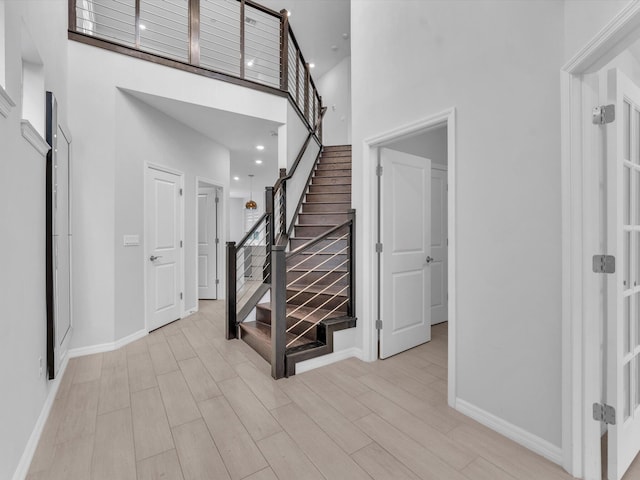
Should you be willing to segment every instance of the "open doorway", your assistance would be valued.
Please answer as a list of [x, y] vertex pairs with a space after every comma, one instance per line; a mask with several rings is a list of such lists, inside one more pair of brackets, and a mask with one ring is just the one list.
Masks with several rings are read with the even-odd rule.
[[196, 191], [197, 199], [196, 203], [197, 233], [197, 288], [199, 300], [215, 300], [219, 298], [220, 280], [219, 276], [220, 252], [220, 208], [221, 188], [211, 182], [198, 178]]
[[[371, 348], [379, 358], [385, 358], [431, 340], [431, 324], [442, 324], [438, 329], [447, 360], [448, 364], [448, 402], [453, 407], [455, 402], [455, 243], [454, 231], [455, 167], [455, 111], [451, 109], [423, 120], [366, 140], [365, 161], [374, 166], [372, 192], [378, 207], [370, 233], [375, 245], [372, 254], [372, 264], [378, 277], [377, 290], [370, 307], [377, 321], [371, 332]], [[407, 287], [411, 285], [411, 294], [401, 296], [403, 280]]]

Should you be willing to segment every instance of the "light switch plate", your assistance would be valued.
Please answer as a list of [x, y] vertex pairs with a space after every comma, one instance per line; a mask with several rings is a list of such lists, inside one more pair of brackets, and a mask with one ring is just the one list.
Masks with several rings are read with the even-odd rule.
[[139, 246], [140, 244], [140, 240], [139, 235], [124, 235], [123, 240], [124, 247], [125, 246]]

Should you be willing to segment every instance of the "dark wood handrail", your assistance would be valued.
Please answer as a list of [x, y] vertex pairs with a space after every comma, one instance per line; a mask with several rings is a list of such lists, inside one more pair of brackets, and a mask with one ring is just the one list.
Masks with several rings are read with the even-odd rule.
[[246, 233], [244, 237], [236, 244], [236, 248], [240, 248], [244, 246], [244, 245], [251, 235], [253, 235], [258, 228], [265, 219], [267, 217], [267, 213], [263, 213], [263, 214], [250, 230]]
[[[282, 14], [278, 12], [260, 4], [251, 0], [245, 0], [245, 4], [252, 7], [257, 9], [265, 13], [274, 17], [280, 18]], [[236, 0], [239, 1], [241, 0]]]
[[319, 118], [316, 123], [309, 132], [297, 156], [295, 161], [290, 170], [286, 175], [279, 177], [274, 185], [274, 191], [277, 191], [283, 183], [292, 178], [307, 149], [310, 142], [314, 137], [321, 147], [321, 143], [317, 136], [317, 131], [321, 123], [327, 108], [323, 107], [320, 114]]
[[[290, 222], [289, 226], [287, 230], [287, 234], [290, 238], [296, 221], [306, 193], [306, 188], [304, 188], [301, 193], [295, 210]], [[313, 164], [312, 169], [311, 167], [306, 183], [307, 187], [310, 182], [320, 158], [322, 153], [322, 149], [319, 149]]]
[[333, 233], [340, 229], [350, 225], [353, 221], [350, 219], [346, 221], [315, 237], [311, 240], [303, 245], [287, 253], [286, 258], [290, 258], [300, 254], [309, 248], [315, 245]]

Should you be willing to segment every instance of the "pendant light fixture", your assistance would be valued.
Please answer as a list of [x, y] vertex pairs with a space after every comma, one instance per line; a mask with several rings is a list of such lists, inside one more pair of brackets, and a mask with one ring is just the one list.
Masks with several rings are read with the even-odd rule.
[[257, 203], [253, 200], [252, 199], [252, 181], [254, 176], [253, 174], [249, 174], [250, 182], [250, 200], [246, 202], [245, 207], [247, 209], [253, 209], [251, 210], [257, 209]]

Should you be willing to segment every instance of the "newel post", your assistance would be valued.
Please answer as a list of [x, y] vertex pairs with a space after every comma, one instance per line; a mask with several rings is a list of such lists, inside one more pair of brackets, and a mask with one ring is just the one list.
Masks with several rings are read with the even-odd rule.
[[356, 311], [355, 305], [356, 297], [356, 222], [356, 209], [350, 209], [348, 213], [348, 217], [351, 222], [349, 225], [349, 238], [348, 242], [349, 262], [349, 291], [348, 314], [351, 317], [356, 317]]
[[280, 11], [281, 15], [280, 50], [280, 86], [281, 90], [288, 91], [288, 63], [289, 57], [288, 52], [289, 48], [288, 47], [289, 13], [286, 9]]
[[272, 281], [271, 286], [271, 347], [272, 345], [271, 357], [272, 377], [278, 379], [285, 376], [286, 329], [286, 260], [285, 245], [273, 245], [271, 256], [272, 263], [271, 268]]
[[237, 325], [236, 296], [237, 288], [236, 283], [237, 279], [236, 274], [236, 265], [237, 251], [235, 242], [231, 241], [226, 243], [227, 270], [226, 287], [226, 294], [225, 315], [226, 319], [225, 326], [226, 340], [237, 338]]

